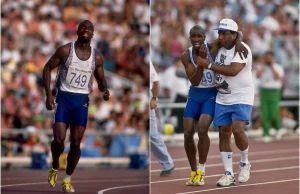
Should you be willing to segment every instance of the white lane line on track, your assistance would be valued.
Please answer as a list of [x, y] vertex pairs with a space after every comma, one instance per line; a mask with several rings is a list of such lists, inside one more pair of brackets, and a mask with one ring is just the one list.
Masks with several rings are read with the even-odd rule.
[[[32, 183], [24, 183], [14, 184], [2, 185], [0, 186], [1, 188], [6, 187], [24, 186], [37, 185], [48, 184], [48, 182], [34, 182]], [[84, 183], [89, 183], [93, 182], [94, 183], [103, 182], [101, 183], [110, 182], [114, 182], [111, 180], [75, 180], [73, 181], [72, 179], [72, 183], [79, 183], [77, 184]], [[118, 179], [117, 181], [119, 182], [134, 182], [142, 180], [140, 179], [134, 178], [136, 179]], [[56, 184], [61, 183], [63, 182], [58, 180]], [[115, 182], [116, 180], [115, 178], [114, 180]]]
[[[299, 158], [298, 154], [297, 156], [285, 157], [276, 158], [266, 159], [255, 160], [251, 160], [251, 159], [250, 157], [250, 161], [251, 165], [253, 163], [270, 162], [277, 161], [290, 160], [295, 159], [299, 159]], [[211, 167], [223, 166], [222, 162], [217, 164], [210, 164], [206, 165], [206, 168]], [[175, 169], [175, 171], [180, 170], [186, 170], [191, 168], [189, 167], [184, 167], [176, 168], [176, 164], [175, 167], [174, 171]], [[152, 173], [157, 172], [161, 172], [161, 169], [157, 170], [151, 170], [150, 172]], [[239, 162], [233, 162], [233, 164], [239, 164]]]
[[111, 190], [118, 189], [127, 188], [138, 187], [149, 186], [149, 184], [142, 184], [138, 185], [130, 185], [115, 187], [113, 187], [98, 191], [98, 194], [104, 194], [104, 192]]
[[[281, 150], [267, 151], [251, 152], [250, 150], [249, 156], [263, 155], [267, 154], [271, 154], [288, 153], [299, 152], [299, 149], [283, 149]], [[177, 162], [188, 161], [187, 157], [183, 157], [185, 158], [178, 158], [174, 159], [173, 157], [173, 162]], [[213, 159], [220, 158], [220, 155], [212, 155], [207, 157], [209, 158], [207, 159]], [[158, 163], [155, 159], [155, 161], [151, 161], [151, 164], [157, 164], [155, 163], [159, 164], [159, 161]], [[239, 154], [235, 154], [232, 156], [236, 157], [240, 157], [240, 155]], [[198, 161], [198, 158], [197, 159]]]
[[179, 194], [184, 194], [197, 193], [210, 191], [219, 190], [228, 189], [232, 189], [240, 187], [256, 186], [259, 185], [273, 184], [287, 182], [296, 181], [300, 179], [289, 179], [287, 180], [276, 181], [268, 182], [258, 183], [248, 184], [235, 186], [229, 187], [223, 187], [210, 189], [197, 191], [186, 192], [182, 193], [176, 193]]
[[[300, 168], [299, 167], [299, 166], [293, 166], [289, 167], [275, 168], [266, 169], [258, 170], [251, 170], [251, 173], [268, 172], [273, 171], [287, 170]], [[188, 180], [188, 176], [187, 178], [176, 179], [172, 179], [168, 180], [159, 181], [149, 182], [152, 184], [158, 183], [171, 182], [179, 181]], [[214, 175], [210, 175], [205, 177], [205, 178], [218, 177], [224, 175], [222, 174], [216, 174]]]

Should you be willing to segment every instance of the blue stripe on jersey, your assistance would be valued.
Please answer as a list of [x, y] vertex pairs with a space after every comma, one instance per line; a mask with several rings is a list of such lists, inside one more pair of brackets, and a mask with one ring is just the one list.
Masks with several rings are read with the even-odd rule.
[[[188, 50], [189, 57], [193, 65], [196, 67], [198, 66], [195, 61], [196, 61], [194, 58], [193, 54], [192, 53], [193, 46], [192, 48], [191, 46]], [[213, 63], [213, 61], [210, 51], [206, 42], [204, 43], [207, 49], [207, 56], [210, 62]]]
[[70, 46], [69, 52], [67, 57], [63, 63], [59, 64], [56, 77], [56, 83], [55, 85], [59, 91], [61, 84], [61, 80], [65, 80], [67, 74], [68, 68], [72, 59], [73, 44], [71, 41]]

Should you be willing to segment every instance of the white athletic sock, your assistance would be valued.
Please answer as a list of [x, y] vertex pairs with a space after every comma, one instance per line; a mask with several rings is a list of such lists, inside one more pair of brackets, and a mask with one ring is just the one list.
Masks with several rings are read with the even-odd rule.
[[199, 163], [198, 170], [201, 170], [205, 175], [205, 163], [203, 164]]
[[233, 175], [232, 159], [232, 152], [220, 152], [222, 160], [224, 166], [225, 172], [227, 171], [231, 173], [232, 177], [234, 174]]
[[240, 162], [246, 164], [250, 163], [249, 162], [248, 159], [248, 155], [249, 145], [248, 148], [243, 151], [240, 150], [241, 159]]
[[63, 179], [64, 180], [69, 179], [71, 182], [71, 175], [68, 175], [66, 173]]

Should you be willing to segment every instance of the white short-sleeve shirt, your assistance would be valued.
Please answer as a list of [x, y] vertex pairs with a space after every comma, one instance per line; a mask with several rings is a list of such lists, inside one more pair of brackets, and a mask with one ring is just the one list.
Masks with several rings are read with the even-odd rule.
[[254, 101], [254, 87], [252, 77], [252, 54], [250, 49], [248, 45], [244, 43], [241, 43], [246, 47], [248, 51], [247, 58], [241, 58], [238, 52], [234, 57], [235, 49], [235, 45], [232, 49], [228, 50], [223, 47], [219, 49], [218, 53], [214, 62], [218, 65], [229, 65], [233, 62], [240, 63], [245, 63], [244, 68], [235, 76], [228, 76], [222, 75], [218, 73], [215, 73], [215, 80], [218, 91], [216, 102], [219, 104], [227, 105], [240, 104], [244, 104], [253, 105]]

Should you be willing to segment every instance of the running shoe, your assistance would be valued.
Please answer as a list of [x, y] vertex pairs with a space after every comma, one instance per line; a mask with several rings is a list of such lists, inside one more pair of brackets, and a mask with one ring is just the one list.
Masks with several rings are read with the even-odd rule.
[[250, 171], [251, 165], [249, 164], [244, 165], [240, 164], [240, 166], [238, 174], [239, 174], [238, 177], [238, 181], [242, 183], [243, 183], [249, 180], [250, 176]]
[[196, 171], [192, 171], [190, 174], [190, 179], [186, 182], [186, 186], [193, 186], [194, 184], [194, 179], [197, 174], [197, 172]]
[[56, 170], [52, 168], [51, 169], [48, 174], [48, 182], [50, 186], [50, 187], [54, 187], [56, 183], [58, 176], [58, 170]]
[[65, 179], [64, 181], [63, 179], [62, 187], [62, 191], [65, 193], [74, 193], [75, 191], [73, 187], [70, 182], [70, 179]]
[[217, 186], [222, 187], [226, 187], [233, 186], [237, 185], [235, 183], [235, 179], [233, 175], [231, 175], [231, 173], [227, 171], [225, 173], [220, 179], [217, 183]]
[[205, 175], [203, 172], [204, 171], [198, 170], [197, 169], [197, 173], [193, 180], [195, 186], [202, 186], [204, 185]]

